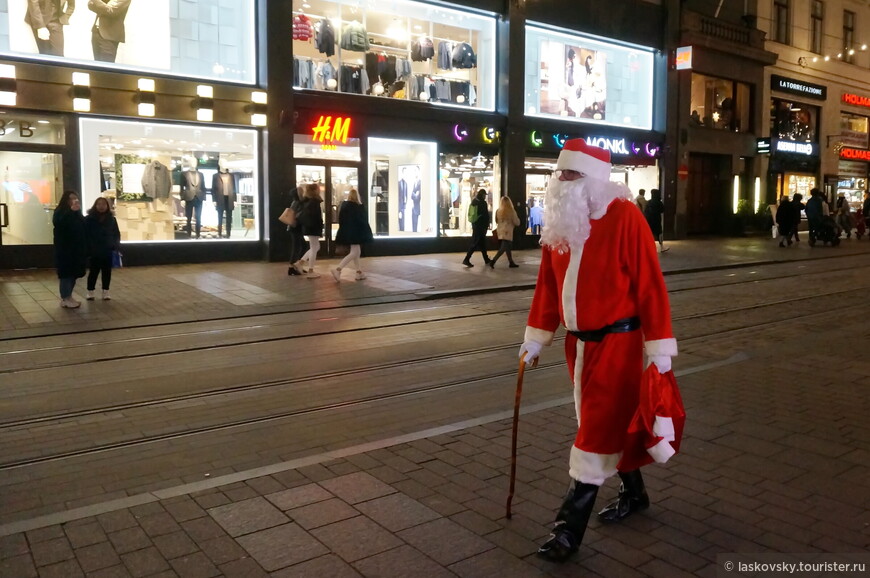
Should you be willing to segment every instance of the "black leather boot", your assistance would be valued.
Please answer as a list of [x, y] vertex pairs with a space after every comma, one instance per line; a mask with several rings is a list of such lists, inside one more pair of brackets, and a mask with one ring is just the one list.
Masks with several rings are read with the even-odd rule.
[[547, 560], [562, 563], [577, 551], [584, 535], [590, 515], [593, 509], [599, 486], [574, 481], [557, 515], [554, 529], [549, 538], [538, 550], [538, 556]]
[[635, 512], [649, 508], [649, 498], [645, 488], [640, 470], [637, 469], [629, 472], [617, 472], [622, 481], [617, 500], [606, 507], [598, 514], [600, 519], [605, 522], [618, 522], [628, 517]]

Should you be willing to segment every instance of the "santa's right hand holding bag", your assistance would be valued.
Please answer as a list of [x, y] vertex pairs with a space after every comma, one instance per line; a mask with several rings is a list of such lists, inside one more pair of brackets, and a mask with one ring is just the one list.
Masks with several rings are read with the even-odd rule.
[[660, 374], [664, 374], [672, 369], [671, 357], [664, 355], [656, 355], [654, 356], [649, 356], [648, 359], [649, 364], [654, 364], [657, 368]]
[[523, 360], [526, 365], [532, 365], [535, 360], [539, 358], [543, 345], [537, 342], [528, 340], [521, 345], [519, 352], [519, 358]]

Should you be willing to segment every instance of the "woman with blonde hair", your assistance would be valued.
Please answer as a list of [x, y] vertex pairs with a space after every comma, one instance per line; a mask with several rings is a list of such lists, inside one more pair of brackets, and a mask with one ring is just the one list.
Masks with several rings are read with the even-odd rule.
[[336, 243], [350, 246], [349, 252], [335, 269], [331, 272], [336, 281], [340, 283], [341, 269], [352, 262], [355, 266], [356, 271], [355, 280], [362, 280], [367, 277], [361, 269], [360, 263], [361, 245], [373, 241], [373, 235], [367, 219], [365, 208], [362, 204], [357, 189], [350, 189], [347, 200], [342, 202], [339, 208], [338, 218], [339, 228], [335, 239]]
[[494, 268], [496, 262], [503, 253], [507, 255], [510, 268], [515, 268], [520, 266], [514, 262], [512, 255], [512, 243], [514, 228], [520, 225], [520, 221], [516, 211], [509, 197], [503, 195], [499, 202], [499, 207], [495, 214], [496, 230], [500, 244], [498, 251], [488, 264], [490, 268]]
[[302, 228], [302, 233], [307, 237], [309, 244], [309, 250], [301, 257], [300, 262], [308, 261], [308, 269], [306, 277], [311, 280], [321, 276], [315, 271], [316, 258], [320, 247], [319, 237], [323, 234], [324, 223], [321, 208], [322, 198], [320, 194], [320, 186], [316, 183], [305, 184], [300, 212], [297, 218]]

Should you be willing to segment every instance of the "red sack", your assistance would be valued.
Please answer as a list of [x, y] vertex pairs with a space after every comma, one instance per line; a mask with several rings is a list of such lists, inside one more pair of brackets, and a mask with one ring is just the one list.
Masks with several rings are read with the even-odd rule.
[[679, 450], [686, 418], [684, 407], [672, 370], [662, 375], [653, 363], [642, 374], [638, 408], [628, 430], [623, 455], [617, 467], [618, 471], [630, 471], [653, 462], [664, 463]]

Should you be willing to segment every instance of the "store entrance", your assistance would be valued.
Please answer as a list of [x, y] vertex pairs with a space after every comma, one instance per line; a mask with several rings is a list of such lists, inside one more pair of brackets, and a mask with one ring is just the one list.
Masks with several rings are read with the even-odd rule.
[[526, 217], [525, 222], [527, 226], [526, 235], [540, 235], [543, 223], [543, 212], [547, 187], [556, 165], [556, 159], [539, 158], [535, 159], [528, 158], [525, 162], [526, 182]]
[[731, 215], [729, 190], [730, 184], [730, 157], [723, 155], [701, 154], [691, 154], [689, 158], [689, 174], [686, 190], [687, 214], [687, 233], [700, 235], [711, 234], [724, 234], [727, 230], [727, 218]]
[[3, 170], [0, 186], [0, 269], [21, 268], [51, 265], [39, 259], [37, 263], [35, 249], [40, 255], [49, 253], [49, 248], [53, 243], [53, 232], [52, 215], [62, 191], [62, 155], [41, 152], [0, 151], [0, 166]]
[[296, 175], [297, 187], [301, 189], [304, 184], [315, 183], [320, 187], [320, 194], [323, 201], [321, 205], [324, 225], [324, 233], [321, 239], [321, 245], [320, 256], [333, 256], [335, 252], [335, 244], [334, 240], [338, 229], [338, 210], [341, 202], [347, 199], [348, 192], [352, 189], [359, 191], [359, 165], [354, 163], [333, 162], [318, 164], [299, 164], [296, 168]]

